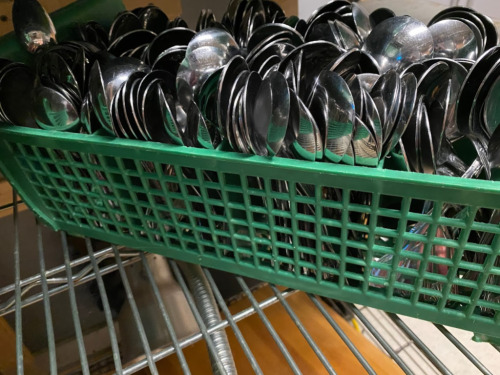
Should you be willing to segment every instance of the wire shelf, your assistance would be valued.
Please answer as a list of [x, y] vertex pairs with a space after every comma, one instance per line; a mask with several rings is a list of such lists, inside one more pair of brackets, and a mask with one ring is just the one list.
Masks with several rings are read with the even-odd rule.
[[[326, 325], [331, 329], [331, 336], [344, 344], [354, 367], [365, 373], [373, 374], [386, 372], [381, 370], [346, 330], [346, 318], [400, 371], [409, 374], [457, 373], [450, 366], [450, 358], [443, 357], [429, 346], [422, 333], [411, 328], [406, 318], [369, 308], [336, 302], [271, 284], [257, 284], [251, 280], [227, 274], [221, 284], [219, 275], [208, 269], [202, 270], [222, 317], [215, 324], [207, 325], [197, 304], [183, 264], [168, 260], [168, 266], [196, 325], [196, 329], [188, 334], [179, 334], [171, 306], [178, 300], [165, 300], [165, 286], [151, 262], [152, 258], [164, 258], [86, 239], [80, 240], [85, 252], [76, 252], [72, 240], [63, 232], [57, 235], [63, 262], [55, 267], [47, 267], [46, 229], [36, 223], [34, 234], [24, 223], [27, 212], [20, 215], [14, 202], [13, 227], [13, 242], [14, 280], [0, 286], [0, 318], [10, 323], [15, 334], [16, 373], [42, 373], [93, 374], [106, 373], [131, 374], [147, 370], [153, 374], [162, 373], [161, 360], [175, 358], [176, 367], [184, 374], [196, 373], [196, 366], [188, 353], [196, 343], [204, 342], [215, 373], [231, 373], [220, 354], [216, 334], [224, 331], [232, 336], [231, 349], [242, 353], [243, 364], [239, 363], [237, 367], [251, 373], [263, 374], [269, 371], [262, 361], [262, 353], [252, 345], [247, 331], [242, 328], [241, 323], [251, 318], [260, 321], [262, 335], [269, 337], [287, 368], [279, 371], [296, 374], [308, 373], [303, 363], [307, 352], [300, 353], [290, 347], [286, 331], [271, 317], [270, 310], [279, 308], [284, 320], [289, 318], [307, 346], [308, 353], [312, 353], [322, 373], [334, 374], [343, 372], [332, 359], [332, 353], [325, 349], [325, 340], [319, 341], [313, 326]], [[435, 325], [435, 337], [445, 338], [450, 351], [467, 363], [469, 373], [493, 374], [498, 368], [488, 368], [488, 364], [498, 362], [500, 357], [499, 349], [489, 344], [466, 342], [458, 338], [446, 327]], [[123, 293], [123, 301], [130, 309], [130, 327], [134, 327], [139, 350], [132, 360], [125, 358], [123, 341], [126, 334], [115, 307], [116, 294], [109, 284], [118, 282]], [[144, 299], [137, 287], [137, 279], [131, 271], [135, 267], [141, 270], [142, 279], [147, 281], [149, 304], [156, 309], [158, 319], [169, 339], [159, 343], [151, 339], [150, 322], [144, 312]], [[26, 236], [36, 236], [36, 249], [29, 249], [37, 263], [38, 273], [27, 276], [22, 271], [26, 261], [20, 250], [20, 239]], [[38, 311], [43, 333], [40, 345], [33, 344], [31, 310]], [[318, 315], [313, 322], [300, 312], [295, 301], [300, 296], [302, 303], [311, 305]], [[93, 289], [94, 304], [101, 319], [99, 324], [89, 324], [94, 319], [85, 292]], [[493, 362], [485, 363], [477, 357], [477, 350], [488, 353]], [[226, 288], [230, 283], [233, 287], [233, 298], [229, 298]], [[62, 314], [59, 301], [63, 296], [67, 301]], [[246, 304], [235, 310], [235, 306], [243, 299]], [[77, 355], [70, 364], [68, 352]], [[344, 319], [334, 312], [340, 308]], [[13, 251], [4, 248], [3, 253]], [[62, 324], [65, 319], [71, 324]], [[30, 353], [32, 347], [39, 348]], [[471, 350], [471, 343], [477, 349]]]

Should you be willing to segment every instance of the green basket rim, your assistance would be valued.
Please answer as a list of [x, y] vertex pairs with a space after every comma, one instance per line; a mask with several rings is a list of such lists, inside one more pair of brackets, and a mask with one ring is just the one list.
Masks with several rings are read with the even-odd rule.
[[[257, 166], [262, 164], [275, 167], [292, 170], [296, 172], [304, 171], [325, 174], [334, 174], [338, 176], [360, 176], [364, 178], [381, 179], [400, 183], [405, 182], [422, 186], [432, 186], [441, 188], [464, 189], [480, 193], [491, 193], [500, 195], [500, 181], [477, 179], [466, 179], [457, 177], [428, 174], [423, 173], [338, 164], [321, 161], [310, 161], [277, 157], [267, 157], [240, 153], [232, 151], [213, 150], [131, 139], [115, 138], [111, 136], [91, 135], [78, 133], [64, 132], [23, 127], [9, 124], [0, 126], [0, 137], [16, 142], [21, 142], [25, 139], [36, 137], [46, 147], [48, 142], [53, 142], [55, 147], [73, 149], [77, 151], [88, 151], [87, 145], [92, 145], [109, 148], [110, 154], [118, 148], [128, 147], [137, 151], [167, 152], [172, 155], [211, 158], [220, 161], [235, 161], [242, 162]], [[294, 180], [293, 176], [289, 180]]]

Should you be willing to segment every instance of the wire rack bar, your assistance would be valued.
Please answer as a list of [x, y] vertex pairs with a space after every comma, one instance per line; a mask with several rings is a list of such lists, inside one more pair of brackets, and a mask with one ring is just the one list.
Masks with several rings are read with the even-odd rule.
[[[60, 284], [67, 283], [67, 277], [54, 277], [55, 275], [65, 272], [65, 264], [46, 270], [45, 274], [48, 284]], [[78, 272], [78, 274], [73, 276], [74, 281], [82, 277], [87, 273], [93, 269], [89, 264], [90, 262], [89, 254], [73, 260], [69, 262], [72, 269], [83, 265], [87, 266]], [[20, 280], [20, 284], [21, 288], [29, 287], [31, 284], [40, 285], [42, 276], [41, 274], [37, 274], [24, 279]], [[106, 247], [106, 248], [95, 252], [94, 256], [99, 262], [105, 259], [113, 258], [112, 247]], [[15, 291], [15, 284], [11, 284], [0, 288], [0, 296]], [[122, 256], [133, 256], [139, 253], [135, 250], [134, 252], [122, 253]], [[118, 249], [123, 249], [123, 247], [118, 247]]]
[[108, 298], [103, 280], [102, 275], [95, 257], [93, 247], [90, 240], [86, 238], [86, 247], [89, 254], [90, 261], [91, 261], [99, 291], [102, 303], [110, 339], [110, 342], [113, 355], [113, 361], [115, 366], [115, 370], [117, 374], [121, 374], [122, 370], [122, 366], [118, 342]]
[[419, 349], [431, 362], [442, 374], [448, 375], [452, 375], [452, 373], [443, 363], [423, 342], [396, 314], [388, 313], [387, 314], [389, 317], [415, 344]]
[[44, 314], [46, 325], [47, 340], [49, 357], [49, 366], [51, 375], [57, 374], [56, 346], [55, 341], [54, 330], [51, 311], [48, 286], [46, 274], [46, 270], [42, 234], [41, 226], [37, 224], [37, 238], [39, 255], [40, 273], [40, 277], [42, 288], [44, 310]]
[[149, 265], [146, 260], [144, 253], [140, 253], [141, 260], [147, 275], [149, 282], [151, 286], [158, 306], [160, 310], [165, 323], [169, 334], [172, 341], [172, 345], [179, 360], [182, 369], [185, 374], [190, 374], [189, 367], [181, 347], [180, 346], [175, 330], [170, 317], [165, 306], [158, 287], [155, 281]]
[[467, 348], [449, 331], [443, 326], [435, 323], [435, 327], [455, 346], [469, 361], [485, 375], [492, 375], [492, 374]]
[[236, 277], [238, 283], [250, 301], [256, 312], [259, 317], [274, 340], [290, 367], [294, 374], [302, 374], [296, 363], [283, 342], [269, 320], [268, 320], [263, 311], [259, 306], [259, 305], [246, 283], [241, 277]]
[[14, 231], [14, 256], [15, 278], [15, 323], [16, 345], [17, 373], [20, 375], [24, 374], [23, 347], [22, 317], [21, 295], [20, 270], [20, 254], [19, 235], [18, 214], [17, 195], [13, 190], [13, 197], [14, 207], [13, 211]]
[[352, 305], [351, 308], [352, 311], [355, 315], [363, 324], [380, 344], [383, 348], [406, 374], [411, 374], [413, 373], [410, 369], [406, 364], [396, 352], [383, 337], [375, 327], [364, 315], [356, 306]]
[[116, 247], [113, 246], [113, 250], [117, 264], [118, 264], [118, 268], [122, 281], [126, 294], [127, 300], [130, 305], [133, 317], [135, 321], [136, 325], [144, 351], [149, 368], [149, 369], [153, 375], [157, 375], [158, 371], [154, 360], [153, 360], [151, 351], [142, 321], [139, 312], [137, 305], [134, 298], [133, 293], [120, 256]]
[[435, 367], [421, 351], [407, 336], [401, 329], [396, 326], [385, 312], [365, 307], [359, 309], [370, 321], [376, 321], [380, 332], [382, 331], [386, 334], [386, 338], [395, 342], [392, 347], [395, 352], [402, 357], [403, 352], [408, 357], [404, 359], [405, 364], [410, 367], [413, 372], [427, 375], [440, 373]]
[[309, 297], [318, 309], [347, 346], [349, 349], [360, 363], [370, 375], [376, 375], [376, 373], [370, 365], [355, 346], [349, 338], [331, 316], [325, 308], [320, 302], [316, 296], [308, 294]]
[[63, 252], [68, 282], [68, 292], [70, 301], [71, 311], [73, 319], [78, 348], [78, 352], [79, 352], [83, 375], [90, 375], [90, 372], [83, 335], [80, 319], [77, 303], [75, 291], [75, 287], [70, 264], [69, 251], [68, 247], [66, 233], [61, 231], [61, 239], [63, 247]]
[[276, 296], [301, 333], [304, 337], [315, 353], [329, 374], [337, 374], [333, 368], [310, 334], [309, 333], [293, 310], [286, 300], [284, 299], [279, 290], [276, 286], [271, 284], [270, 286]]
[[[72, 281], [75, 287], [86, 283], [95, 280], [95, 274], [93, 273], [86, 272], [85, 276], [77, 275], [73, 276]], [[42, 301], [44, 297], [43, 293], [37, 293], [21, 301], [21, 305], [23, 308], [38, 302]], [[15, 311], [15, 302], [13, 298], [5, 305], [0, 307], [0, 317]], [[48, 291], [48, 295], [51, 297], [57, 294], [67, 291], [69, 288], [69, 283], [65, 283]], [[105, 275], [115, 271], [119, 268], [117, 264], [112, 264], [101, 269], [101, 275]], [[141, 261], [136, 255], [131, 255], [127, 254], [127, 256], [131, 256], [131, 258], [122, 261], [123, 265], [128, 265]], [[38, 281], [36, 285], [30, 285], [26, 287], [28, 289], [23, 289], [20, 293], [21, 296], [25, 295], [31, 289], [38, 285]]]
[[66, 271], [68, 282], [68, 291], [70, 302], [71, 312], [73, 319], [76, 338], [77, 340], [78, 350], [82, 367], [82, 371], [83, 375], [90, 375], [90, 371], [84, 342], [83, 335], [77, 303], [75, 291], [75, 287], [70, 264], [69, 252], [68, 247], [66, 233], [61, 231], [61, 240], [63, 247], [63, 252]]

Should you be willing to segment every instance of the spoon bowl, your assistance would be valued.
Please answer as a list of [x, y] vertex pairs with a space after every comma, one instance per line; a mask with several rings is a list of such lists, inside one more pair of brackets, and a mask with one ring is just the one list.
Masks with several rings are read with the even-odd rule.
[[35, 53], [41, 46], [45, 46], [56, 41], [56, 30], [52, 21], [49, 15], [37, 0], [15, 0], [13, 4], [12, 13], [12, 19], [15, 33], [19, 41], [26, 49], [29, 53]]
[[389, 18], [383, 21], [376, 26], [367, 37], [363, 46], [362, 50], [372, 55], [378, 63], [382, 73], [392, 68], [397, 70], [401, 70], [412, 63], [431, 57], [434, 49], [434, 41], [431, 33], [427, 27], [421, 22], [409, 16], [398, 16]]

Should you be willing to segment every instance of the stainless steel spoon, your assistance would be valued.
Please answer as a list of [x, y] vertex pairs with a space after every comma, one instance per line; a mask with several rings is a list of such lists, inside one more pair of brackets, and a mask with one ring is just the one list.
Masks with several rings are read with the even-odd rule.
[[432, 35], [427, 27], [421, 22], [409, 16], [400, 16], [386, 19], [373, 28], [373, 29], [366, 39], [362, 49], [372, 55], [377, 60], [382, 73], [392, 68], [400, 70], [414, 62], [419, 61], [432, 56], [434, 48], [434, 43]]
[[26, 48], [28, 52], [33, 53], [37, 51], [39, 47], [46, 45], [52, 42], [56, 42], [56, 30], [50, 17], [40, 3], [36, 0], [15, 0], [13, 4], [12, 13], [12, 19], [15, 33], [20, 43]]
[[328, 71], [322, 71], [316, 80], [316, 84], [313, 90], [313, 96], [310, 107], [324, 141], [324, 152], [327, 159], [333, 162], [340, 162], [346, 152], [351, 140], [355, 118], [355, 110], [354, 99], [347, 84], [337, 73]]
[[[290, 107], [290, 94], [285, 77], [280, 72], [275, 71], [270, 73], [268, 77], [264, 80], [268, 80], [270, 84], [272, 100], [272, 113], [270, 122], [267, 130], [266, 141], [269, 155], [276, 155], [281, 148], [286, 134], [289, 121]], [[257, 105], [255, 110], [259, 111], [259, 107]]]
[[478, 43], [474, 34], [470, 27], [462, 21], [450, 19], [446, 19], [437, 22], [429, 26], [429, 31], [431, 32], [434, 42], [434, 57], [461, 58], [476, 59], [479, 52]]
[[58, 92], [48, 87], [40, 86], [35, 90], [34, 97], [33, 113], [37, 125], [44, 129], [50, 130], [67, 131], [75, 131], [80, 125], [80, 119], [79, 112], [70, 101]]

